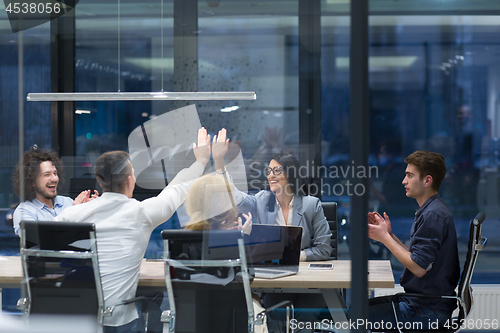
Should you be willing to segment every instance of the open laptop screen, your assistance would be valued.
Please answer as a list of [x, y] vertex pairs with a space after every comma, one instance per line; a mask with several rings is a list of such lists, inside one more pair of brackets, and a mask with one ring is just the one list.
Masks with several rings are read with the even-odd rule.
[[287, 226], [265, 225], [254, 224], [250, 235], [245, 238], [245, 243], [253, 264], [261, 266], [267, 262], [282, 265], [299, 265], [301, 244], [302, 236], [302, 227], [292, 226]]
[[[248, 263], [256, 265], [289, 265], [294, 266], [299, 264], [302, 235], [302, 227], [266, 225], [254, 224], [250, 235], [244, 235], [245, 249]], [[222, 231], [205, 233], [205, 240], [202, 232], [198, 231], [178, 231], [184, 236], [170, 241], [171, 257], [182, 259], [234, 259], [239, 257], [239, 253], [237, 245], [238, 234], [241, 235], [241, 231], [235, 230], [230, 231]], [[205, 245], [203, 250], [202, 242]]]

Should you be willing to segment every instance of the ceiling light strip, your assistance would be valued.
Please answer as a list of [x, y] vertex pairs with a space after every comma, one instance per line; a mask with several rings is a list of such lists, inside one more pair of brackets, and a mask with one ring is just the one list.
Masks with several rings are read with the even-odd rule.
[[256, 100], [256, 92], [111, 92], [107, 93], [99, 92], [94, 93], [28, 93], [27, 97], [27, 101], [115, 101], [138, 100], [183, 100], [187, 101], [194, 100]]

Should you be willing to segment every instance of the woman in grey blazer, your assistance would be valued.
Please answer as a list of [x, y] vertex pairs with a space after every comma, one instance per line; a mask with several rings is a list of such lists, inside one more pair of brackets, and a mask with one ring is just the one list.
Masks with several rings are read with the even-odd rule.
[[251, 212], [255, 217], [253, 223], [300, 226], [303, 228], [301, 261], [329, 260], [332, 249], [330, 245], [331, 232], [322, 208], [320, 200], [316, 197], [299, 194], [302, 190], [300, 177], [297, 177], [300, 164], [295, 157], [288, 153], [279, 153], [274, 156], [265, 172], [269, 182], [270, 190], [263, 190], [254, 195], [250, 195], [239, 191], [236, 195], [237, 207], [240, 212]]
[[[303, 227], [301, 261], [329, 260], [332, 249], [330, 245], [331, 232], [319, 199], [315, 197], [304, 195], [299, 171], [300, 165], [297, 159], [289, 153], [281, 153], [274, 155], [265, 171], [271, 190], [263, 190], [254, 195], [249, 194], [236, 190], [235, 197], [238, 211], [245, 213], [251, 212], [254, 224], [287, 225], [299, 226]], [[225, 173], [224, 157], [229, 141], [226, 137], [226, 130], [222, 129], [214, 139], [212, 151], [216, 169], [220, 173]]]
[[[235, 190], [235, 200], [239, 211], [244, 213], [251, 212], [254, 224], [288, 225], [301, 226], [303, 231], [301, 261], [328, 260], [332, 249], [330, 245], [331, 232], [319, 199], [302, 193], [302, 181], [300, 177], [300, 164], [294, 156], [288, 153], [281, 153], [274, 155], [265, 171], [271, 190], [263, 190], [254, 195], [249, 195], [241, 191]], [[318, 308], [326, 308], [327, 306], [321, 294], [296, 293], [298, 294], [283, 293], [277, 294], [271, 293], [262, 295], [262, 299], [265, 309], [283, 300], [291, 300], [296, 308], [312, 308], [307, 315], [315, 318], [319, 313]], [[229, 141], [226, 137], [226, 130], [222, 129], [215, 138], [212, 147], [212, 155], [215, 162], [216, 172], [224, 174], [226, 171], [224, 161], [224, 156], [228, 149]], [[271, 315], [268, 319], [269, 331], [285, 331], [280, 327], [281, 321]], [[301, 314], [298, 314], [297, 319], [301, 319]]]

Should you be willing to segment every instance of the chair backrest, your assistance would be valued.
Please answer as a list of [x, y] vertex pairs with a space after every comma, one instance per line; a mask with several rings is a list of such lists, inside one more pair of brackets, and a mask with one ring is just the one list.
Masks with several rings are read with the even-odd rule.
[[25, 314], [64, 314], [87, 315], [95, 316], [100, 324], [102, 323], [103, 298], [99, 273], [94, 223], [85, 223], [42, 221], [21, 221], [21, 258], [24, 276], [23, 286], [26, 294], [24, 309]]
[[330, 240], [330, 244], [332, 248], [332, 251], [330, 257], [331, 260], [338, 260], [338, 237], [337, 206], [337, 202], [322, 202], [323, 211], [328, 222], [332, 235]]
[[468, 248], [466, 258], [462, 272], [458, 290], [458, 297], [462, 299], [465, 311], [459, 306], [458, 322], [461, 323], [461, 320], [465, 319], [470, 312], [472, 307], [473, 301], [472, 289], [470, 285], [472, 277], [479, 251], [483, 250], [488, 239], [482, 236], [482, 224], [485, 218], [485, 214], [481, 212], [476, 215], [476, 217], [471, 221], [470, 226]]
[[[238, 230], [212, 230], [202, 231], [180, 230], [162, 230], [162, 235], [164, 246], [165, 270], [165, 278], [170, 308], [169, 316], [170, 332], [189, 330], [193, 330], [197, 332], [220, 332], [229, 329], [233, 332], [253, 332], [254, 322], [254, 316], [248, 269], [242, 232]], [[192, 304], [196, 299], [196, 309], [185, 305]], [[223, 260], [223, 253], [227, 258]]]

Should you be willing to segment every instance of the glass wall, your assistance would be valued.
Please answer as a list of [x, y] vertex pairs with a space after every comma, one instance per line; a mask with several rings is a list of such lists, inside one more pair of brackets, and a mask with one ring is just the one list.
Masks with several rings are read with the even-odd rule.
[[[241, 145], [243, 155], [248, 162], [268, 162], [270, 156], [286, 146], [297, 150], [298, 135], [298, 7], [295, 3], [282, 7], [275, 3], [250, 5], [246, 3], [228, 1], [217, 6], [200, 0], [197, 7], [185, 9], [186, 21], [194, 21], [187, 34], [174, 29], [174, 6], [170, 2], [164, 4], [162, 18], [159, 3], [148, 6], [137, 3], [122, 4], [119, 25], [116, 6], [105, 7], [110, 11], [97, 13], [93, 6], [82, 4], [77, 7], [76, 28], [76, 90], [80, 92], [93, 91], [120, 91], [124, 92], [155, 91], [256, 91], [256, 101], [114, 102], [93, 102], [77, 103], [77, 109], [87, 111], [76, 114], [76, 154], [80, 156], [115, 149], [126, 149], [127, 138], [131, 131], [145, 121], [182, 106], [195, 104], [202, 124], [214, 135], [221, 127], [226, 127], [233, 142]], [[185, 48], [183, 54], [174, 58], [174, 47]], [[89, 16], [87, 10], [95, 14]], [[179, 80], [175, 75], [183, 76]]]
[[[481, 210], [487, 215], [483, 233], [490, 235], [488, 246], [479, 259], [474, 277], [474, 283], [497, 283], [499, 266], [493, 262], [497, 256], [498, 243], [494, 239], [498, 215], [498, 124], [497, 69], [499, 40], [496, 36], [496, 16], [485, 15], [488, 9], [492, 15], [499, 10], [498, 3], [458, 1], [446, 4], [428, 1], [429, 7], [419, 1], [418, 8], [426, 8], [424, 13], [417, 11], [417, 2], [394, 3], [390, 5], [381, 1], [370, 1], [370, 16], [369, 76], [370, 80], [370, 165], [378, 168], [371, 173], [370, 209], [389, 213], [395, 234], [403, 240], [408, 240], [417, 205], [414, 199], [406, 198], [402, 182], [406, 165], [403, 159], [415, 150], [431, 150], [443, 154], [447, 163], [447, 175], [441, 187], [440, 194], [446, 201], [454, 217], [458, 235], [461, 260], [465, 258], [469, 221]], [[323, 162], [328, 170], [349, 170], [349, 107], [348, 18], [334, 15], [322, 19], [322, 79], [323, 103], [322, 114]], [[325, 199], [339, 202], [341, 251], [348, 258], [350, 245], [349, 230], [350, 195], [346, 192], [349, 177], [340, 176], [325, 177], [328, 193]], [[370, 240], [370, 258], [391, 258], [396, 278], [404, 267], [381, 244]]]
[[[443, 15], [439, 12], [416, 16], [404, 15], [372, 15], [370, 21], [370, 74], [371, 108], [370, 147], [372, 160], [379, 166], [380, 174], [372, 189], [373, 207], [398, 218], [392, 220], [398, 235], [409, 237], [409, 230], [413, 221], [412, 208], [416, 208], [415, 203], [405, 198], [401, 181], [404, 176], [402, 159], [415, 150], [431, 150], [443, 154], [447, 163], [447, 175], [441, 187], [440, 194], [446, 201], [454, 218], [457, 230], [461, 260], [465, 258], [470, 220], [481, 210], [488, 216], [484, 226], [484, 234], [490, 237], [487, 249], [479, 258], [473, 282], [498, 283], [499, 265], [492, 265], [496, 259], [498, 244], [494, 239], [496, 224], [499, 214], [495, 200], [498, 189], [497, 147], [498, 135], [496, 116], [498, 112], [496, 85], [498, 71], [496, 70], [498, 41], [493, 23], [498, 17], [479, 15]], [[388, 252], [372, 243], [372, 257], [386, 257]], [[398, 267], [397, 261], [393, 259], [394, 267]]]
[[[110, 149], [126, 149], [128, 133], [148, 119], [188, 104], [196, 104], [202, 124], [213, 134], [221, 127], [228, 128], [230, 138], [241, 146], [251, 187], [258, 189], [266, 186], [261, 170], [275, 152], [287, 148], [299, 155], [299, 69], [298, 2], [270, 2], [250, 4], [226, 0], [214, 6], [200, 0], [196, 8], [175, 9], [173, 3], [164, 4], [162, 20], [160, 3], [122, 5], [119, 24], [117, 4], [107, 6], [107, 12], [97, 13], [93, 4], [82, 4], [77, 12], [76, 91], [190, 91], [257, 91], [257, 101], [183, 102], [115, 102], [85, 103], [77, 106], [92, 113], [76, 115], [77, 156], [96, 155]], [[375, 167], [371, 175], [370, 210], [386, 211], [394, 219], [397, 235], [408, 238], [417, 202], [405, 197], [401, 183], [405, 168], [404, 157], [415, 150], [426, 149], [442, 153], [448, 162], [448, 175], [440, 190], [456, 220], [461, 252], [465, 252], [468, 222], [480, 209], [493, 219], [500, 213], [496, 208], [497, 186], [485, 187], [496, 182], [497, 154], [496, 83], [497, 72], [493, 65], [496, 59], [495, 16], [489, 16], [500, 8], [492, 1], [438, 3], [434, 1], [401, 3], [372, 1], [370, 5], [370, 165]], [[339, 205], [342, 250], [345, 257], [349, 257], [349, 225], [350, 195], [355, 194], [348, 186], [348, 177], [343, 176], [351, 165], [349, 157], [349, 1], [331, 1], [321, 4], [321, 153], [323, 166], [338, 173], [324, 176], [322, 189], [323, 201], [337, 201]], [[175, 28], [175, 10], [182, 11], [191, 31], [181, 32]], [[371, 258], [390, 258], [389, 252], [379, 244], [371, 242]], [[496, 272], [485, 262], [487, 255], [483, 255], [478, 265], [484, 268], [483, 282], [491, 281]], [[177, 46], [185, 51], [180, 58], [174, 53]], [[240, 107], [233, 112], [220, 112], [226, 107]], [[490, 242], [488, 249], [494, 257], [494, 247]], [[190, 80], [181, 82], [177, 78], [185, 76]], [[485, 232], [495, 226], [487, 223]]]
[[[4, 9], [3, 1], [0, 6], [0, 127], [0, 255], [19, 255], [19, 239], [13, 232], [11, 215], [19, 200], [18, 195], [14, 192], [12, 184], [12, 175], [19, 158], [19, 136], [23, 136], [24, 142], [23, 151], [35, 144], [42, 148], [51, 148], [51, 120], [49, 103], [24, 103], [23, 112], [24, 120], [21, 135], [19, 131], [19, 93], [25, 98], [26, 91], [39, 92], [50, 92], [50, 37], [48, 24], [41, 25], [20, 33], [13, 34]], [[20, 295], [19, 289], [4, 289], [2, 292], [3, 310], [16, 311], [15, 304]], [[22, 42], [22, 59], [23, 67], [21, 80], [19, 74], [19, 42]], [[22, 91], [18, 89], [20, 83]]]
[[[0, 108], [1, 112], [0, 151], [1, 156], [0, 173], [0, 208], [8, 208], [20, 200], [13, 193], [10, 179], [13, 168], [17, 163], [19, 158], [18, 151], [19, 138], [18, 113], [19, 109], [18, 96], [19, 75], [18, 71], [19, 45], [20, 37], [23, 44], [23, 61], [24, 65], [22, 73], [24, 77], [21, 95], [27, 91], [40, 92], [50, 92], [50, 51], [49, 44], [50, 40], [48, 24], [36, 27], [26, 31], [21, 35], [11, 33], [9, 22], [0, 18], [0, 51]], [[50, 148], [51, 141], [50, 124], [50, 104], [46, 103], [33, 104], [25, 103], [24, 108], [24, 131], [23, 135], [26, 150], [35, 143], [44, 148]]]
[[[276, 152], [288, 150], [300, 155], [310, 148], [300, 143], [314, 141], [318, 133], [303, 137], [300, 104], [307, 94], [300, 86], [301, 42], [299, 1], [185, 1], [132, 2], [100, 1], [80, 1], [76, 8], [75, 63], [75, 92], [224, 91], [256, 91], [256, 101], [159, 101], [75, 102], [75, 156], [63, 156], [67, 168], [68, 180], [63, 194], [74, 196], [83, 189], [96, 187], [91, 165], [97, 156], [108, 150], [128, 150], [128, 137], [133, 130], [149, 120], [186, 105], [195, 104], [201, 124], [213, 135], [222, 127], [226, 127], [232, 142], [240, 146], [245, 163], [250, 191], [267, 187], [262, 170]], [[490, 239], [477, 264], [474, 283], [498, 283], [500, 266], [496, 262], [498, 243], [495, 238], [500, 211], [499, 198], [500, 127], [498, 89], [500, 85], [498, 23], [500, 4], [494, 0], [454, 1], [417, 0], [409, 1], [374, 1], [370, 2], [370, 45], [369, 49], [370, 99], [370, 165], [375, 167], [370, 176], [370, 210], [386, 211], [391, 218], [395, 233], [403, 240], [408, 239], [417, 202], [406, 197], [401, 184], [405, 168], [404, 157], [416, 150], [426, 149], [442, 153], [447, 161], [448, 173], [440, 191], [454, 216], [463, 260], [469, 221], [479, 210], [486, 213], [484, 232]], [[310, 111], [321, 116], [321, 137], [319, 148], [323, 167], [337, 172], [323, 174], [322, 200], [339, 202], [340, 258], [349, 258], [351, 240], [349, 231], [350, 199], [353, 193], [349, 188], [350, 146], [349, 71], [350, 25], [349, 0], [323, 0], [321, 6], [320, 109]], [[19, 200], [12, 190], [11, 175], [19, 157], [17, 84], [19, 34], [12, 33], [4, 8], [0, 3], [0, 109], [2, 113], [0, 207], [5, 214]], [[50, 92], [50, 44], [49, 23], [23, 31], [24, 92]], [[31, 102], [24, 105], [24, 151], [34, 144], [47, 148], [51, 147], [51, 123], [50, 102]], [[7, 219], [2, 225], [1, 253], [16, 253], [18, 244]], [[371, 241], [370, 258], [390, 258], [397, 277], [402, 268], [384, 247]], [[135, 194], [138, 199], [158, 192], [138, 187]], [[181, 222], [177, 216], [159, 228], [179, 228]], [[147, 255], [156, 256], [160, 250], [158, 243], [152, 243]]]
[[[97, 4], [81, 3], [76, 7], [76, 92], [98, 91], [145, 92], [154, 91], [255, 91], [257, 96], [256, 101], [187, 101], [81, 102], [75, 103], [76, 159], [72, 176], [73, 184], [87, 183], [91, 187], [95, 185], [91, 167], [80, 167], [92, 164], [96, 157], [108, 150], [128, 150], [128, 137], [133, 130], [142, 124], [168, 112], [193, 103], [197, 109], [200, 123], [214, 136], [220, 128], [225, 127], [232, 142], [240, 147], [248, 172], [248, 182], [255, 191], [267, 185], [262, 171], [273, 155], [284, 149], [291, 150], [298, 154], [299, 125], [298, 120], [298, 5], [291, 3], [284, 7], [272, 2], [264, 6], [228, 1], [215, 6], [204, 1], [181, 1], [174, 3], [151, 2], [147, 7], [142, 3], [111, 4], [99, 12]], [[185, 215], [182, 210], [166, 224], [159, 227], [153, 235], [156, 245], [151, 241], [147, 256], [156, 256], [160, 248], [159, 231], [167, 227], [181, 227]], [[139, 183], [134, 194], [138, 199], [157, 194], [159, 190], [142, 189]], [[75, 196], [81, 189], [67, 188]]]

